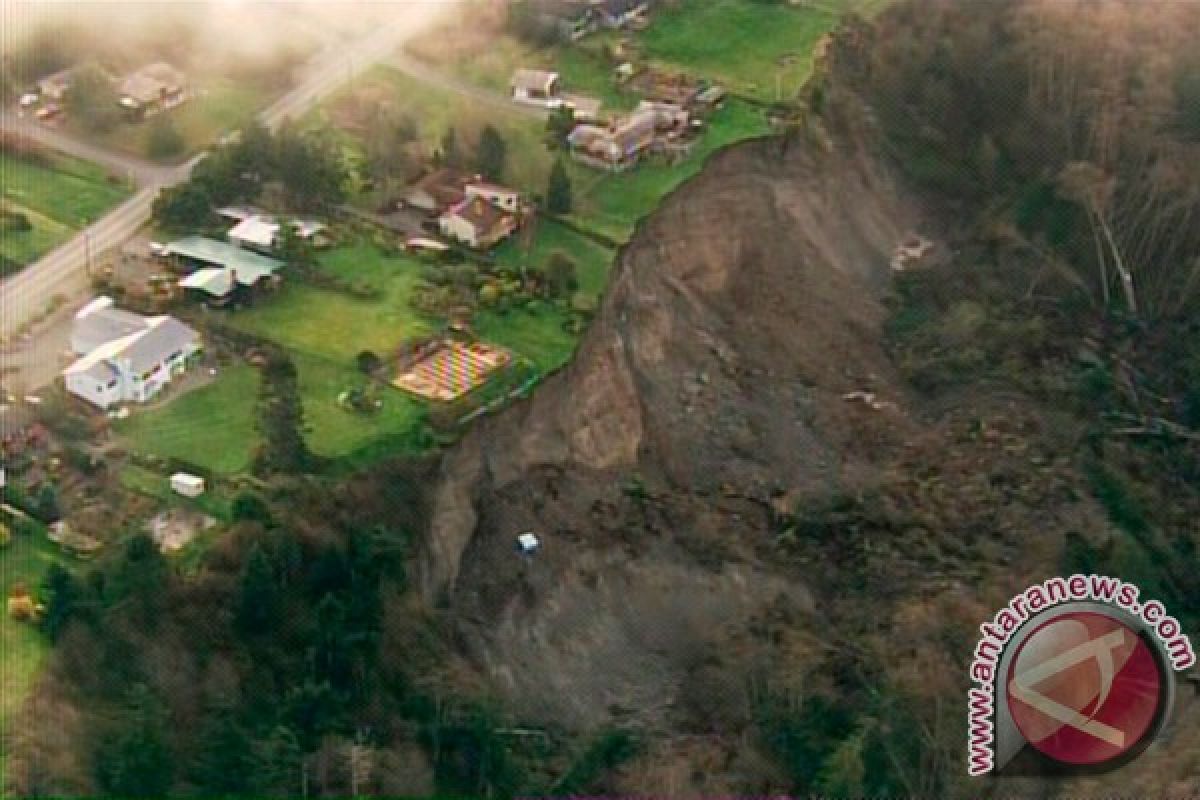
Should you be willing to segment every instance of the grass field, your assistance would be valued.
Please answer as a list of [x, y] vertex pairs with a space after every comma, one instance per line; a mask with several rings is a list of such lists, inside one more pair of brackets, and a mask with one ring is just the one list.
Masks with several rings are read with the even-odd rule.
[[528, 251], [524, 250], [517, 238], [509, 239], [496, 249], [495, 256], [498, 263], [513, 267], [526, 266], [544, 267], [551, 254], [559, 251], [576, 262], [579, 290], [598, 298], [605, 289], [614, 256], [613, 250], [586, 237], [548, 218], [538, 222], [533, 241]]
[[[544, 123], [538, 118], [496, 105], [482, 105], [476, 100], [417, 81], [391, 68], [377, 67], [355, 81], [352, 87], [337, 94], [326, 104], [327, 108], [335, 108], [355, 95], [373, 98], [375, 102], [390, 98], [416, 123], [420, 140], [430, 155], [438, 147], [446, 130], [453, 126], [461, 149], [468, 154], [472, 153], [480, 131], [489, 123], [499, 131], [507, 144], [507, 163], [505, 175], [490, 177], [527, 192], [543, 192], [552, 159], [542, 143]], [[318, 110], [315, 119], [326, 117], [328, 112]]]
[[235, 474], [249, 467], [257, 437], [255, 410], [258, 397], [259, 378], [256, 369], [244, 364], [237, 364], [224, 369], [214, 382], [168, 400], [163, 406], [138, 412], [117, 423], [116, 431], [133, 450], [154, 456], [183, 459], [219, 474]]
[[32, 224], [32, 230], [25, 232], [5, 232], [0, 235], [0, 256], [22, 267], [68, 239], [88, 222], [93, 221], [130, 194], [129, 187], [119, 180], [113, 181], [101, 167], [79, 160], [63, 156], [48, 156], [44, 165], [0, 153], [0, 181], [5, 207], [26, 214]]
[[[241, 126], [255, 113], [267, 104], [268, 98], [264, 92], [251, 86], [228, 80], [216, 79], [209, 82], [181, 105], [164, 113], [184, 141], [184, 151], [161, 161], [180, 160], [212, 144], [222, 135]], [[148, 138], [159, 118], [154, 117], [138, 122], [122, 122], [112, 130], [102, 134], [84, 131], [78, 133], [108, 148], [142, 158], [149, 158]]]
[[[8, 737], [13, 718], [25, 700], [48, 650], [47, 640], [30, 624], [13, 620], [5, 613], [0, 620], [0, 737]], [[54, 563], [63, 563], [57, 548], [40, 534], [14, 535], [10, 545], [0, 551], [0, 589], [6, 599], [14, 584], [23, 583], [34, 595], [47, 569]], [[0, 786], [4, 785], [7, 746], [0, 744]]]
[[321, 268], [345, 280], [369, 284], [381, 291], [378, 299], [361, 299], [293, 281], [257, 307], [232, 314], [228, 320], [231, 325], [280, 344], [292, 354], [298, 369], [309, 445], [318, 454], [331, 457], [346, 456], [380, 438], [405, 435], [414, 431], [424, 417], [421, 405], [398, 391], [380, 391], [383, 407], [378, 413], [366, 415], [349, 412], [336, 402], [341, 392], [366, 384], [366, 378], [356, 369], [355, 356], [368, 349], [385, 358], [406, 340], [431, 332], [434, 323], [411, 308], [410, 298], [420, 279], [421, 263], [407, 257], [388, 257], [366, 242], [339, 247], [322, 255]]
[[794, 96], [811, 74], [814, 47], [820, 38], [835, 27], [841, 13], [854, 7], [856, 0], [828, 0], [799, 7], [746, 0], [685, 0], [677, 6], [656, 8], [651, 26], [638, 38], [650, 60], [714, 80], [735, 91], [766, 101]]
[[554, 306], [536, 301], [531, 308], [515, 309], [505, 312], [486, 310], [477, 314], [474, 320], [474, 330], [482, 339], [504, 346], [530, 360], [543, 373], [555, 370], [568, 363], [579, 338], [563, 329], [568, 317], [566, 312]]

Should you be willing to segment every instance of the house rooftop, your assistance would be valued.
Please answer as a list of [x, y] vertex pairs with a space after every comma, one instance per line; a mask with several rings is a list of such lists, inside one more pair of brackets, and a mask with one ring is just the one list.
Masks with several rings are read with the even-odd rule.
[[271, 276], [285, 264], [280, 260], [249, 251], [229, 243], [201, 236], [189, 236], [168, 244], [165, 249], [165, 255], [179, 257], [234, 270], [238, 283], [251, 284], [265, 277]]
[[513, 88], [545, 92], [549, 90], [559, 77], [558, 73], [533, 69], [520, 68], [514, 72], [511, 82]]
[[170, 91], [182, 88], [185, 81], [184, 74], [166, 62], [157, 62], [147, 65], [130, 74], [120, 83], [119, 94], [134, 101], [138, 104], [148, 104], [160, 99], [164, 91]]
[[476, 230], [491, 231], [504, 219], [509, 216], [506, 212], [500, 209], [481, 197], [472, 197], [463, 201], [449, 210], [446, 214], [458, 216], [470, 223]]
[[140, 373], [156, 366], [200, 337], [199, 333], [171, 316], [144, 317], [145, 324], [142, 329], [106, 343], [77, 360], [64, 370], [64, 375], [88, 374], [100, 380], [109, 380], [117, 375], [110, 362], [116, 359], [127, 359], [131, 372]]

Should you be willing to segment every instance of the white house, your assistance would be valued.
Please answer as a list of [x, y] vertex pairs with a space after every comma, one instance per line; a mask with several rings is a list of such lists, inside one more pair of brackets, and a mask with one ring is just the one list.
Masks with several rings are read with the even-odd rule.
[[511, 234], [517, 228], [517, 216], [494, 205], [482, 197], [467, 197], [460, 203], [452, 207], [439, 217], [439, 229], [443, 235], [473, 248], [482, 250], [490, 248]]
[[468, 183], [465, 188], [465, 194], [467, 198], [479, 197], [493, 205], [511, 213], [516, 213], [520, 207], [520, 195], [516, 190], [503, 186], [480, 180]]
[[559, 108], [562, 104], [562, 99], [558, 96], [559, 82], [559, 77], [558, 73], [539, 70], [527, 69], [522, 68], [515, 71], [511, 81], [512, 97], [515, 102], [541, 106], [547, 108]]
[[[273, 252], [280, 245], [279, 236], [282, 224], [268, 215], [252, 214], [243, 218], [227, 231], [226, 235], [230, 242], [239, 246], [265, 254]], [[309, 220], [297, 219], [291, 221], [292, 228], [300, 239], [317, 243], [318, 238], [325, 228], [322, 223]]]
[[[62, 373], [68, 391], [102, 409], [127, 402], [143, 403], [152, 398], [187, 368], [189, 361], [201, 348], [201, 338], [195, 330], [171, 316], [143, 317], [113, 308], [109, 298], [99, 298], [80, 311], [76, 317], [71, 347], [90, 347]], [[141, 324], [134, 327], [133, 318], [139, 319]], [[106, 329], [110, 338], [103, 341]]]

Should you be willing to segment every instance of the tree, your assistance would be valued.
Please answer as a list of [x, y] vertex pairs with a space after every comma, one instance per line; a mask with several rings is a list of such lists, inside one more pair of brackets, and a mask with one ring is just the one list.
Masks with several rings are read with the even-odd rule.
[[348, 176], [339, 147], [329, 138], [318, 133], [304, 132], [290, 126], [284, 128], [276, 137], [277, 176], [283, 187], [285, 202], [292, 208], [299, 210], [323, 210], [344, 201]]
[[108, 76], [96, 64], [90, 64], [79, 69], [73, 77], [71, 85], [64, 98], [64, 104], [68, 112], [88, 130], [97, 133], [106, 133], [117, 127], [121, 117], [118, 97]]
[[309, 267], [314, 265], [316, 261], [316, 251], [311, 242], [300, 235], [295, 226], [289, 222], [284, 222], [280, 227], [276, 249], [278, 256], [288, 265], [298, 267]]
[[154, 159], [165, 159], [180, 155], [186, 147], [186, 143], [174, 125], [170, 117], [166, 115], [160, 115], [152, 124], [147, 140], [147, 155]]
[[152, 209], [153, 217], [158, 224], [169, 230], [192, 230], [206, 228], [213, 220], [213, 200], [203, 187], [193, 180], [176, 186], [163, 189], [155, 199]]
[[567, 296], [578, 287], [577, 270], [575, 262], [568, 256], [562, 252], [556, 251], [550, 255], [546, 267], [546, 280], [548, 288], [553, 296], [561, 298]]
[[57, 491], [52, 484], [46, 483], [41, 488], [38, 495], [36, 506], [37, 515], [43, 522], [50, 523], [60, 520], [62, 516]]
[[113, 724], [114, 729], [103, 740], [95, 755], [97, 781], [103, 792], [111, 796], [138, 798], [166, 797], [171, 787], [174, 762], [166, 742], [166, 725], [160, 702], [144, 684], [134, 688], [125, 710]]
[[281, 599], [273, 570], [265, 552], [256, 542], [251, 548], [243, 569], [239, 585], [239, 592], [234, 611], [234, 625], [241, 633], [254, 635], [266, 632], [278, 619], [281, 609]]
[[51, 564], [42, 582], [42, 594], [45, 610], [40, 622], [42, 629], [52, 641], [56, 640], [76, 613], [80, 601], [81, 589], [74, 577], [65, 568], [58, 564]]
[[553, 214], [567, 214], [571, 212], [573, 206], [572, 187], [569, 176], [562, 159], [556, 160], [549, 175], [546, 196], [546, 206], [548, 211]]
[[370, 375], [379, 370], [382, 365], [382, 361], [377, 354], [369, 350], [364, 350], [359, 353], [356, 358], [356, 363], [359, 370], [365, 374]]
[[259, 413], [259, 428], [263, 435], [263, 444], [258, 456], [256, 467], [260, 472], [279, 472], [300, 473], [308, 471], [313, 465], [315, 460], [304, 439], [304, 420], [295, 365], [285, 354], [278, 352], [270, 354], [262, 370], [263, 379], [260, 392]]
[[497, 129], [490, 125], [486, 125], [482, 130], [476, 153], [476, 168], [478, 172], [490, 180], [499, 181], [503, 179], [506, 164], [507, 152], [507, 144]]
[[564, 144], [567, 137], [575, 126], [575, 119], [574, 112], [566, 106], [560, 106], [548, 115], [545, 128], [548, 145], [553, 148], [559, 148]]
[[219, 711], [198, 731], [195, 743], [197, 753], [189, 775], [203, 793], [210, 796], [233, 797], [244, 795], [250, 787], [255, 766], [250, 737], [229, 711]]
[[440, 147], [435, 158], [441, 167], [461, 168], [463, 164], [463, 157], [458, 143], [456, 129], [452, 126], [447, 128], [441, 139]]
[[232, 516], [235, 522], [242, 521], [259, 522], [265, 527], [270, 527], [273, 521], [268, 504], [256, 493], [248, 491], [242, 491], [234, 498], [231, 508]]

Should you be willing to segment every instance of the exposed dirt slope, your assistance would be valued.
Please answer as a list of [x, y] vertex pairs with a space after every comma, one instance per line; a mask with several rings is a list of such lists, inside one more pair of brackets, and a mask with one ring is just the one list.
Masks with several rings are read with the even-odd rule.
[[[430, 534], [425, 580], [428, 595], [452, 603], [480, 660], [525, 712], [571, 725], [591, 726], [617, 717], [656, 721], [671, 707], [682, 675], [768, 606], [811, 609], [809, 591], [794, 580], [777, 575], [752, 552], [766, 541], [771, 502], [850, 489], [872, 476], [881, 450], [892, 450], [909, 424], [899, 408], [876, 412], [841, 396], [866, 387], [902, 406], [901, 390], [880, 344], [889, 255], [915, 216], [884, 175], [856, 149], [813, 155], [813, 148], [761, 140], [726, 151], [644, 223], [620, 258], [614, 283], [572, 366], [542, 386], [531, 401], [480, 426], [446, 461]], [[546, 541], [542, 552], [526, 563], [513, 552], [514, 536], [530, 528]]]

